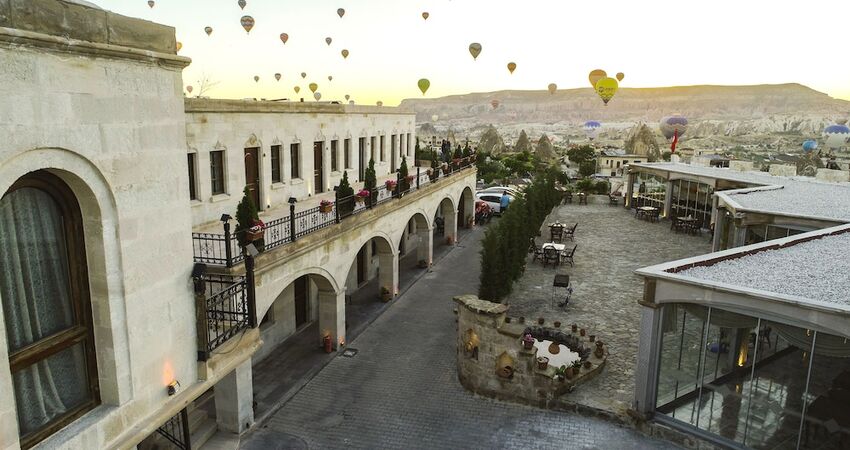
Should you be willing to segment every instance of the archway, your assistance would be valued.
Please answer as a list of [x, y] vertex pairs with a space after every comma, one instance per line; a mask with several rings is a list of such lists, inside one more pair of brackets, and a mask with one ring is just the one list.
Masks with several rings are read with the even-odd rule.
[[411, 284], [413, 280], [433, 263], [433, 238], [432, 229], [423, 212], [417, 212], [411, 216], [402, 228], [397, 246], [399, 257], [399, 285], [402, 290]]
[[384, 303], [392, 300], [398, 293], [398, 254], [389, 237], [384, 235], [371, 235], [363, 239], [348, 271], [345, 283], [347, 294], [346, 319], [350, 332], [348, 337], [352, 338], [383, 309]]
[[473, 225], [473, 220], [475, 212], [475, 202], [474, 195], [471, 189], [467, 186], [463, 190], [460, 198], [458, 202], [457, 215], [457, 223], [459, 229], [471, 229]]
[[454, 203], [451, 198], [447, 197], [441, 201], [436, 210], [434, 216], [434, 233], [433, 237], [435, 244], [435, 250], [439, 247], [452, 245], [456, 242], [457, 234], [457, 213]]

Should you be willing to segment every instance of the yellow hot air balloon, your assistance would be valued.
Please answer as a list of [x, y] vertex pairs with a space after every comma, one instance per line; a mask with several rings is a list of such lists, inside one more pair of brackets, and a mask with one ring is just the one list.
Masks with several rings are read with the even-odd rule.
[[344, 59], [348, 57], [349, 55], [349, 51], [347, 49], [343, 49], [341, 52], [341, 56], [342, 55]]
[[339, 8], [337, 11], [337, 13], [341, 19], [345, 14], [345, 10], [343, 8]]
[[550, 94], [554, 94], [555, 93], [557, 89], [557, 85], [554, 83], [550, 83], [548, 86], [548, 90]]
[[422, 78], [418, 82], [418, 86], [423, 95], [423, 97], [428, 89], [429, 89], [430, 85], [430, 81], [427, 79]]
[[606, 106], [616, 93], [618, 89], [618, 82], [616, 79], [608, 77], [602, 77], [596, 84], [595, 88], [598, 95], [602, 99]]
[[510, 73], [512, 74], [516, 68], [517, 67], [516, 63], [512, 62], [507, 63], [507, 67]]
[[179, 52], [182, 48], [183, 44], [181, 42], [177, 41], [176, 44], [176, 51]]
[[307, 74], [304, 72], [303, 72], [299, 75], [301, 75], [302, 79], [306, 79]]
[[310, 83], [308, 86], [311, 91], [311, 92], [315, 93], [317, 91], [318, 85], [315, 83]]
[[422, 12], [422, 15], [423, 19], [427, 21], [428, 17], [429, 19], [430, 14], [427, 12]]
[[250, 33], [251, 29], [255, 26], [255, 21], [253, 17], [246, 15], [247, 16], [243, 16], [240, 20], [240, 23], [247, 33]]
[[190, 94], [193, 92], [193, 86], [190, 85], [186, 87], [187, 92]]
[[254, 81], [257, 82], [259, 81], [260, 77], [255, 75], [254, 77]]
[[326, 36], [325, 41], [328, 46], [330, 46], [332, 42], [332, 38], [331, 37], [327, 37]]
[[300, 91], [300, 86], [295, 86], [294, 89], [294, 90], [297, 95]]
[[205, 32], [209, 37], [212, 34], [213, 30], [213, 28], [208, 26], [204, 28]]
[[473, 56], [474, 60], [478, 60], [477, 59], [482, 50], [482, 45], [479, 43], [471, 43], [469, 46], [469, 51], [472, 56]]
[[616, 74], [616, 78], [618, 81], [622, 81], [624, 78], [624, 73], [620, 72]]
[[322, 96], [321, 93], [317, 92], [314, 92], [314, 98], [317, 102], [318, 101], [320, 100]]
[[439, 117], [439, 116], [435, 114], [436, 115], [432, 115], [431, 120], [432, 118], [432, 122], [434, 122], [438, 121]]
[[599, 69], [597, 69], [590, 72], [588, 78], [591, 84], [594, 88], [596, 87], [596, 83], [601, 79], [605, 77], [607, 77], [607, 73], [603, 70]]

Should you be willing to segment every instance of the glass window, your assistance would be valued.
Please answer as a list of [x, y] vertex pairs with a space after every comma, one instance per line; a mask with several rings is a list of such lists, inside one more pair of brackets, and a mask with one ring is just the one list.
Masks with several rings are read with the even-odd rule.
[[213, 195], [221, 194], [225, 193], [224, 172], [224, 151], [222, 150], [210, 152], [211, 176], [211, 186]]
[[338, 140], [331, 140], [331, 150], [330, 148], [331, 155], [331, 171], [339, 171], [338, 164]]
[[271, 147], [271, 174], [273, 183], [277, 183], [281, 182], [281, 159], [280, 155], [281, 151], [281, 145], [276, 145]]
[[350, 151], [351, 149], [351, 139], [345, 139], [344, 142], [344, 164], [345, 168], [352, 168]]
[[380, 161], [385, 161], [385, 141], [387, 136], [384, 135], [380, 136]]
[[300, 172], [300, 143], [294, 143], [290, 145], [290, 157], [291, 179], [297, 179], [301, 177]]
[[411, 156], [413, 152], [413, 145], [411, 136], [411, 132], [406, 134], [407, 154], [409, 156]]
[[377, 162], [376, 156], [377, 144], [377, 138], [373, 136], [370, 139], [370, 159]]
[[666, 180], [661, 177], [641, 172], [637, 172], [633, 188], [633, 197], [635, 198], [634, 207], [650, 206], [658, 208], [663, 211], [666, 195]]
[[38, 171], [21, 178], [0, 201], [0, 294], [9, 350], [9, 359], [22, 446], [28, 449], [99, 403], [88, 280], [81, 215], [76, 199], [71, 191], [60, 179], [46, 172]]
[[187, 153], [188, 164], [189, 186], [189, 190], [190, 200], [197, 200], [198, 198], [197, 194], [196, 173], [196, 153]]

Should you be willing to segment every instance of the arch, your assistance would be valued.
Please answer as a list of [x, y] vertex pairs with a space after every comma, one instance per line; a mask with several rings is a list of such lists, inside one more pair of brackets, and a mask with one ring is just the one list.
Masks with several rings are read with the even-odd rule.
[[469, 186], [464, 186], [457, 201], [458, 219], [458, 226], [471, 227], [471, 221], [474, 216], [475, 210], [475, 199], [473, 191]]
[[248, 138], [243, 146], [245, 148], [247, 148], [262, 147], [262, 143], [254, 133], [252, 133]]
[[[83, 155], [68, 149], [51, 147], [34, 149], [17, 154], [0, 164], [0, 192], [5, 193], [15, 181], [30, 172], [45, 170], [59, 177], [71, 190], [77, 199], [82, 215], [95, 341], [102, 405], [120, 405], [129, 400], [132, 394], [131, 380], [127, 377], [119, 377], [118, 373], [130, 373], [128, 328], [121, 326], [127, 323], [123, 262], [120, 247], [122, 230], [119, 226], [116, 200], [109, 182], [98, 167]], [[5, 348], [6, 335], [4, 331], [0, 335], [0, 347]], [[0, 316], [0, 331], [5, 330], [5, 324]]]
[[415, 220], [417, 230], [425, 229], [429, 231], [432, 230], [433, 224], [433, 216], [431, 220], [428, 219], [429, 215], [425, 211], [419, 208], [409, 215], [405, 221], [401, 232], [393, 241], [393, 248], [399, 248], [399, 244], [405, 233], [404, 232], [411, 220]]
[[309, 267], [292, 272], [285, 272], [284, 276], [280, 278], [269, 280], [263, 280], [263, 284], [282, 286], [284, 287], [274, 295], [258, 295], [257, 298], [269, 299], [268, 304], [257, 304], [258, 321], [264, 317], [280, 294], [299, 278], [306, 275], [311, 275], [311, 280], [315, 280], [320, 290], [331, 292], [338, 293], [342, 290], [335, 276], [325, 269], [321, 267]]

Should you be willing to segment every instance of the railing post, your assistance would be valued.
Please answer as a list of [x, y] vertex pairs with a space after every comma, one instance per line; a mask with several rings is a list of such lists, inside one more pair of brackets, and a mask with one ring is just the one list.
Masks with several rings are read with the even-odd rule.
[[291, 203], [290, 204], [290, 219], [289, 223], [290, 229], [290, 239], [292, 243], [296, 240], [295, 217], [295, 204]]
[[395, 197], [400, 197], [401, 193], [401, 178], [400, 171], [396, 170], [396, 176]]
[[246, 276], [245, 283], [246, 281], [247, 300], [248, 302], [247, 309], [249, 317], [249, 326], [256, 329], [257, 325], [255, 294], [255, 287], [254, 266], [255, 264], [254, 257], [247, 251], [245, 256]]
[[418, 165], [417, 167], [417, 174], [416, 189], [419, 190], [420, 188], [420, 169], [421, 169]]
[[191, 450], [192, 448], [191, 440], [190, 425], [189, 421], [187, 408], [183, 408], [180, 412], [181, 425], [182, 431], [182, 438], [187, 450]]
[[335, 223], [338, 224], [340, 223], [340, 216], [339, 212], [340, 204], [340, 199], [338, 195], [336, 195], [336, 200], [334, 204], [335, 219]]
[[209, 354], [209, 334], [207, 317], [206, 294], [206, 281], [200, 277], [194, 280], [194, 286], [196, 313], [196, 332], [198, 343], [198, 361], [207, 361]]
[[368, 209], [372, 209], [376, 201], [377, 191], [378, 193], [377, 188], [373, 188], [372, 190], [371, 188], [368, 204]]
[[231, 245], [231, 239], [230, 226], [229, 222], [224, 222], [224, 231], [225, 253], [225, 258], [226, 260], [225, 265], [229, 268], [233, 266], [232, 250]]

